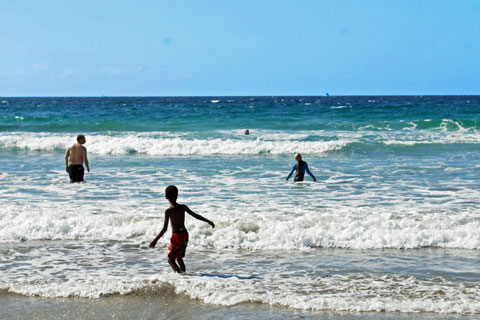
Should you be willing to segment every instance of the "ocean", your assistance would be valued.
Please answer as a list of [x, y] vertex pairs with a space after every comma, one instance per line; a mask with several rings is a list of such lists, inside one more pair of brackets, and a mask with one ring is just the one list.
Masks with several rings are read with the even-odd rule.
[[[480, 96], [392, 96], [290, 97], [194, 97], [0, 98], [0, 319], [62, 318], [67, 319], [182, 319], [186, 318], [213, 319], [467, 319], [480, 318]], [[215, 228], [188, 215], [185, 222], [191, 236], [185, 259], [187, 274], [174, 274], [166, 261], [170, 229], [153, 250], [147, 246], [163, 226], [164, 210], [169, 206], [163, 194], [166, 186], [173, 184], [179, 188], [179, 201], [217, 224]], [[63, 158], [67, 147], [75, 142], [77, 134], [85, 134], [91, 172], [85, 174], [85, 183], [70, 184]], [[285, 182], [297, 152], [301, 153], [318, 182], [306, 175], [304, 183]]]

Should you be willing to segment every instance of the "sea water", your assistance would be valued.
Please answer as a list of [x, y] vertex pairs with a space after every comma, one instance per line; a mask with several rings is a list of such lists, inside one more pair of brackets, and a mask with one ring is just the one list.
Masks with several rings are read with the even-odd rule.
[[[262, 97], [0, 98], [0, 301], [40, 299], [64, 299], [61, 305], [83, 298], [90, 303], [130, 297], [164, 297], [206, 305], [235, 314], [237, 306], [250, 306], [250, 315], [267, 307], [282, 311], [274, 317], [292, 317], [288, 312], [305, 312], [301, 316], [324, 317], [330, 312], [341, 312], [344, 319], [359, 312], [401, 316], [414, 314], [434, 317], [480, 317], [480, 96], [377, 97]], [[183, 275], [174, 274], [166, 260], [170, 230], [152, 250], [147, 245], [162, 228], [165, 208], [164, 188], [173, 183], [180, 191], [178, 201], [215, 222], [215, 228], [188, 216], [185, 221], [191, 236], [185, 260], [188, 272]], [[85, 134], [91, 172], [85, 174], [86, 183], [70, 184], [64, 161], [65, 148], [74, 143], [77, 134]], [[298, 184], [284, 181], [294, 162], [293, 153], [300, 152], [319, 182]]]

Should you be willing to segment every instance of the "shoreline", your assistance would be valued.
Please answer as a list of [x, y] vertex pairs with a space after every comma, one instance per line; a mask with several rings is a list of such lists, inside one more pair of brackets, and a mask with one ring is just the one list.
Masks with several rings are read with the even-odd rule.
[[80, 298], [58, 298], [28, 297], [13, 293], [0, 293], [0, 301], [3, 310], [0, 319], [20, 319], [24, 320], [35, 319], [94, 319], [166, 319], [170, 320], [181, 319], [197, 319], [201, 320], [222, 319], [234, 320], [243, 319], [280, 319], [365, 320], [369, 319], [376, 320], [424, 320], [471, 319], [472, 315], [463, 315], [420, 313], [358, 312], [341, 312], [297, 310], [276, 306], [270, 306], [258, 303], [243, 303], [232, 306], [211, 305], [172, 292], [173, 296], [168, 293], [157, 296], [130, 295], [122, 296], [108, 296], [96, 299]]

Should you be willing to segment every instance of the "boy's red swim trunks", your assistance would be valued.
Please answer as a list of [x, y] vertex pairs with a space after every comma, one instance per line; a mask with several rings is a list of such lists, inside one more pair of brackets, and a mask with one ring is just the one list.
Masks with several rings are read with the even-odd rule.
[[181, 232], [179, 233], [172, 233], [172, 237], [171, 238], [169, 248], [168, 246], [169, 252], [168, 257], [171, 258], [175, 258], [184, 257], [188, 242], [188, 232]]

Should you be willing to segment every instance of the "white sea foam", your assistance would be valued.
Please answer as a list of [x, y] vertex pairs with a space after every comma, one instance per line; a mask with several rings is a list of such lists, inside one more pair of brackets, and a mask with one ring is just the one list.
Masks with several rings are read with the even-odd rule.
[[[326, 250], [306, 254], [284, 251], [256, 251], [251, 253], [235, 250], [219, 250], [197, 251], [190, 247], [187, 262], [189, 272], [185, 275], [178, 275], [171, 272], [165, 258], [164, 249], [153, 250], [133, 239], [120, 242], [103, 241], [31, 242], [16, 246], [9, 245], [2, 247], [3, 267], [10, 272], [2, 273], [0, 280], [0, 290], [12, 292], [28, 296], [100, 298], [111, 295], [161, 295], [174, 292], [212, 304], [225, 305], [253, 302], [306, 310], [416, 312], [480, 314], [480, 285], [476, 282], [452, 280], [448, 276], [422, 277], [400, 273], [360, 272], [360, 265], [381, 259], [376, 267], [389, 264], [407, 271], [412, 262], [412, 253], [403, 254], [382, 251], [370, 255], [366, 252], [355, 255], [337, 252], [338, 256]], [[428, 262], [432, 271], [445, 269], [441, 261], [435, 263], [435, 257], [423, 256], [420, 252], [417, 263], [421, 268]], [[442, 262], [455, 265], [455, 256]], [[475, 256], [471, 256], [469, 266], [475, 268]], [[192, 240], [202, 235], [192, 233]], [[354, 271], [348, 271], [350, 264]], [[159, 247], [166, 245], [160, 242]]]
[[[285, 134], [280, 135], [280, 139], [274, 139], [274, 135], [263, 137], [254, 137], [250, 139], [228, 138], [209, 138], [205, 139], [191, 138], [176, 137], [170, 134], [148, 133], [144, 134], [128, 133], [114, 136], [104, 135], [92, 135], [87, 138], [87, 146], [90, 153], [102, 155], [120, 155], [135, 153], [159, 156], [178, 156], [197, 155], [204, 156], [208, 155], [261, 154], [267, 153], [272, 154], [289, 154], [298, 150], [306, 154], [317, 154], [340, 149], [347, 145], [352, 141], [345, 140], [323, 141], [299, 141], [294, 137], [289, 137]], [[44, 151], [65, 150], [74, 141], [74, 137], [62, 134], [38, 133], [11, 133], [0, 136], [0, 148], [16, 148], [35, 151]]]
[[386, 145], [411, 145], [454, 144], [480, 144], [480, 132], [474, 131], [437, 131], [415, 132], [410, 128], [405, 130], [404, 135], [400, 136], [396, 134], [379, 134], [379, 140]]
[[156, 295], [171, 291], [212, 304], [229, 306], [249, 302], [280, 306], [306, 310], [372, 312], [427, 312], [449, 314], [480, 314], [480, 287], [476, 284], [460, 284], [441, 278], [429, 279], [418, 279], [412, 276], [398, 275], [365, 275], [351, 274], [309, 278], [300, 276], [285, 276], [267, 273], [260, 277], [227, 276], [194, 272], [186, 275], [166, 274], [140, 276], [131, 271], [123, 270], [124, 276], [115, 276], [106, 274], [102, 271], [95, 274], [82, 274], [83, 280], [77, 275], [67, 280], [46, 282], [44, 278], [35, 284], [28, 281], [18, 281], [10, 284], [4, 283], [0, 284], [0, 289], [28, 296], [97, 298], [108, 295], [123, 295], [127, 294]]
[[[441, 144], [480, 144], [480, 133], [474, 130], [463, 130], [451, 131], [433, 130], [425, 131], [408, 128], [402, 131], [401, 135], [389, 128], [379, 129], [368, 125], [358, 132], [340, 131], [301, 131], [292, 133], [270, 130], [251, 130], [250, 136], [245, 136], [242, 130], [220, 130], [201, 137], [186, 133], [155, 132], [141, 133], [92, 134], [87, 137], [87, 147], [90, 153], [101, 155], [123, 155], [135, 153], [156, 156], [197, 156], [220, 155], [289, 154], [297, 151], [306, 154], [323, 154], [330, 151], [338, 151], [354, 143], [377, 143], [387, 145], [403, 145], [407, 146]], [[20, 132], [5, 133], [0, 136], [0, 148], [14, 148], [33, 151], [63, 151], [75, 141], [75, 137], [63, 134]], [[371, 134], [370, 129], [376, 129], [375, 135]]]
[[[480, 236], [478, 232], [480, 225], [475, 212], [466, 211], [462, 213], [446, 215], [442, 212], [420, 212], [398, 206], [391, 208], [392, 212], [387, 212], [382, 209], [338, 208], [323, 210], [312, 208], [287, 209], [282, 206], [275, 208], [274, 199], [268, 199], [262, 211], [249, 211], [248, 204], [239, 202], [227, 204], [215, 202], [216, 210], [204, 205], [197, 205], [195, 209], [215, 217], [217, 227], [213, 230], [207, 225], [187, 220], [187, 227], [195, 235], [190, 242], [191, 246], [199, 248], [214, 248], [221, 249], [230, 248], [254, 250], [302, 250], [312, 248], [350, 248], [354, 249], [438, 247], [449, 248], [480, 249]], [[77, 239], [96, 240], [122, 240], [137, 239], [141, 241], [154, 236], [162, 222], [161, 209], [150, 205], [146, 206], [136, 202], [116, 204], [116, 201], [106, 202], [97, 201], [97, 205], [91, 204], [68, 206], [61, 203], [54, 205], [7, 205], [0, 208], [0, 242], [15, 242], [29, 240], [73, 240]]]
[[[0, 242], [18, 242], [27, 240], [121, 240], [136, 239], [140, 241], [153, 237], [162, 223], [165, 204], [163, 194], [166, 184], [179, 185], [183, 201], [216, 222], [216, 228], [212, 230], [208, 225], [187, 219], [187, 226], [193, 235], [190, 245], [197, 248], [264, 250], [303, 250], [311, 248], [350, 248], [354, 249], [438, 247], [447, 248], [480, 249], [480, 239], [477, 203], [480, 191], [467, 180], [442, 180], [430, 185], [419, 184], [415, 176], [394, 164], [388, 162], [382, 167], [371, 166], [364, 170], [361, 162], [357, 175], [347, 174], [335, 163], [325, 166], [321, 157], [309, 159], [309, 167], [322, 183], [304, 185], [284, 184], [290, 163], [281, 159], [245, 163], [224, 159], [184, 160], [178, 159], [173, 167], [170, 159], [145, 158], [140, 166], [136, 158], [124, 157], [120, 164], [117, 159], [106, 159], [106, 165], [97, 169], [94, 162], [91, 174], [86, 176], [88, 183], [79, 185], [69, 184], [66, 173], [56, 155], [52, 155], [51, 164], [38, 172], [38, 165], [18, 169], [16, 165], [0, 173], [0, 198], [8, 199], [0, 208]], [[416, 160], [415, 165], [443, 174], [451, 174], [452, 164], [434, 163], [427, 159], [424, 164]], [[389, 172], [387, 177], [375, 177], [383, 172]], [[396, 177], [394, 182], [386, 180], [389, 176]]]
[[[457, 291], [458, 285], [447, 281], [420, 281], [412, 277], [398, 276], [369, 276], [347, 275], [313, 279], [307, 279], [303, 277], [292, 277], [287, 280], [273, 276], [266, 281], [248, 280], [249, 284], [245, 286], [245, 280], [233, 278], [208, 282], [196, 279], [178, 279], [174, 283], [177, 292], [186, 294], [194, 298], [200, 299], [208, 303], [227, 305], [232, 305], [244, 302], [257, 302], [309, 310], [344, 311], [353, 311], [424, 312], [447, 313], [476, 314], [480, 312], [480, 303], [477, 299], [480, 295], [480, 289], [478, 285], [463, 291]], [[275, 290], [271, 284], [283, 283], [282, 290]], [[288, 286], [294, 283], [300, 287]]]

